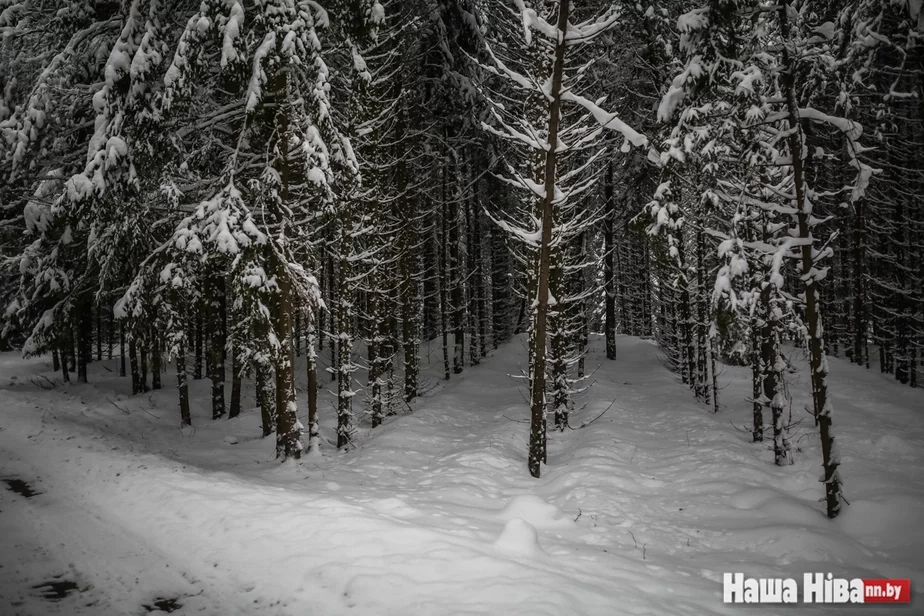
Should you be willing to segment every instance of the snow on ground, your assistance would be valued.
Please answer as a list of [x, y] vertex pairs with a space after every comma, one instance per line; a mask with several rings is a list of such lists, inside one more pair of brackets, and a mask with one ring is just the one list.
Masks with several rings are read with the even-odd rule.
[[[180, 430], [174, 388], [130, 398], [127, 379], [118, 379], [116, 360], [91, 365], [91, 385], [61, 384], [44, 361], [0, 355], [0, 480], [22, 480], [24, 485], [0, 483], [0, 615], [138, 615], [153, 613], [236, 615], [576, 615], [839, 614], [838, 606], [735, 607], [722, 605], [721, 573], [736, 570], [754, 577], [800, 577], [805, 570], [851, 577], [911, 578], [914, 593], [924, 584], [924, 421], [924, 392], [896, 385], [887, 377], [832, 359], [832, 392], [849, 509], [833, 523], [823, 516], [819, 442], [804, 407], [808, 401], [804, 370], [793, 378], [793, 419], [800, 419], [795, 466], [777, 469], [766, 446], [750, 443], [747, 369], [723, 367], [722, 411], [714, 416], [659, 364], [657, 349], [647, 341], [621, 337], [616, 361], [602, 361], [596, 345], [590, 360], [596, 383], [572, 423], [577, 426], [613, 406], [590, 427], [551, 435], [549, 463], [539, 481], [527, 476], [525, 458], [527, 407], [516, 374], [525, 352], [521, 341], [509, 344], [444, 385], [435, 380], [441, 366], [431, 365], [430, 388], [413, 413], [404, 412], [374, 431], [362, 425], [356, 450], [343, 455], [328, 445], [325, 455], [280, 465], [272, 461], [274, 442], [259, 438], [259, 413], [252, 408], [235, 420], [208, 420], [207, 381], [193, 381], [194, 429]], [[910, 608], [855, 608], [858, 614], [922, 613], [919, 593]], [[332, 436], [333, 410], [327, 406], [324, 433]]]

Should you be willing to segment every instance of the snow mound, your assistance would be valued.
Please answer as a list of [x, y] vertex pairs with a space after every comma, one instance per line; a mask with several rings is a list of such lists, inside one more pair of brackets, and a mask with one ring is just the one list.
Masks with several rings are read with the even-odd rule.
[[513, 497], [500, 513], [499, 518], [506, 520], [520, 519], [527, 522], [537, 528], [550, 528], [567, 526], [571, 524], [562, 511], [556, 506], [547, 502], [538, 496], [528, 494]]
[[227, 444], [229, 444], [233, 445], [239, 443], [238, 438], [234, 436], [229, 435], [224, 437], [223, 441]]
[[397, 498], [387, 498], [376, 501], [372, 504], [373, 509], [380, 513], [403, 519], [417, 517], [422, 513], [419, 510], [410, 506], [402, 500]]
[[493, 545], [500, 550], [521, 555], [530, 556], [545, 553], [539, 543], [537, 528], [525, 520], [516, 517], [507, 522], [502, 533], [495, 541]]
[[876, 439], [874, 446], [882, 451], [889, 451], [892, 455], [913, 456], [918, 453], [918, 448], [904, 440], [901, 436], [894, 434], [886, 434]]

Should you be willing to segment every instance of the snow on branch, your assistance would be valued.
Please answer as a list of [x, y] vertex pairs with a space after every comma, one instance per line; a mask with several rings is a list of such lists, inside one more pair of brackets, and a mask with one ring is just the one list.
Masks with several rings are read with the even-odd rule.
[[562, 100], [571, 101], [583, 107], [592, 114], [595, 119], [601, 126], [618, 131], [631, 143], [637, 147], [642, 147], [648, 145], [648, 138], [634, 130], [618, 118], [618, 114], [605, 111], [595, 103], [586, 98], [571, 91], [563, 91], [561, 95]]

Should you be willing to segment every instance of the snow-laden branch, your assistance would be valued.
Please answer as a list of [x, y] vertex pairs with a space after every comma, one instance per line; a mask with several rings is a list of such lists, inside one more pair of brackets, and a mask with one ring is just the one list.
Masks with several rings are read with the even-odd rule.
[[583, 107], [592, 114], [595, 119], [602, 127], [618, 131], [631, 143], [637, 147], [643, 147], [648, 145], [648, 138], [639, 133], [620, 120], [617, 113], [605, 111], [594, 102], [586, 98], [571, 91], [563, 91], [561, 95], [562, 100], [573, 102]]

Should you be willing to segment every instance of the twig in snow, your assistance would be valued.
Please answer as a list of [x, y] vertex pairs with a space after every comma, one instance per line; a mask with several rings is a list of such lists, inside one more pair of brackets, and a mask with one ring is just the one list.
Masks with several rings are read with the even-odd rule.
[[582, 511], [579, 507], [579, 512], [575, 519], [574, 518], [574, 522], [577, 522], [582, 516]]
[[729, 422], [733, 427], [735, 429], [740, 432], [746, 433], [750, 433], [753, 431], [749, 429], [744, 429], [737, 427], [730, 419]]
[[[38, 377], [34, 376], [29, 378], [32, 384], [45, 390], [49, 390], [54, 388], [54, 383], [49, 380], [48, 378], [43, 375], [38, 375]], [[50, 384], [47, 386], [38, 380], [40, 377]]]
[[517, 423], [529, 423], [529, 421], [527, 420], [520, 420], [511, 418], [505, 415], [501, 416], [508, 420]]
[[127, 410], [123, 408], [118, 405], [112, 400], [107, 398], [108, 401], [116, 408], [125, 414], [131, 414]]
[[158, 420], [162, 418], [161, 417], [153, 414], [145, 409], [141, 408], [142, 411]]
[[582, 423], [578, 428], [572, 428], [569, 424], [569, 428], [576, 430], [582, 429], [589, 426], [605, 414], [615, 403], [617, 399], [615, 397], [608, 407], [598, 415], [591, 420], [587, 422]]

